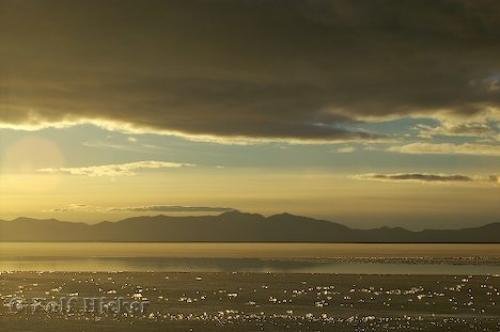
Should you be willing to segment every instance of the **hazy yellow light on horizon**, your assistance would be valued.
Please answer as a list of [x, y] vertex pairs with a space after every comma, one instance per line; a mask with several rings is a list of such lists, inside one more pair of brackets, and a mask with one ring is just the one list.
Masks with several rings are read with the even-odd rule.
[[48, 167], [62, 167], [65, 163], [65, 158], [62, 151], [58, 146], [56, 142], [48, 139], [39, 137], [33, 135], [29, 135], [16, 141], [12, 144], [6, 147], [4, 152], [0, 161], [0, 172], [5, 173], [32, 173], [41, 168]]

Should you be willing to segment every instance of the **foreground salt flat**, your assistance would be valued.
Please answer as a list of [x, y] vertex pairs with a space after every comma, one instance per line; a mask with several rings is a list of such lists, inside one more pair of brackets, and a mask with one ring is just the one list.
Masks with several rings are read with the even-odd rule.
[[373, 331], [403, 330], [438, 331], [500, 331], [500, 276], [462, 276], [311, 274], [247, 273], [198, 273], [126, 272], [109, 273], [65, 272], [14, 272], [0, 274], [0, 297], [5, 304], [14, 298], [27, 300], [37, 297], [49, 300], [68, 296], [137, 299], [150, 302], [143, 314], [127, 314], [75, 312], [13, 312], [5, 305], [0, 312], [0, 330], [11, 331], [124, 331], [189, 330], [202, 331], [237, 330], [241, 331], [270, 330], [280, 331], [286, 329], [298, 330]]

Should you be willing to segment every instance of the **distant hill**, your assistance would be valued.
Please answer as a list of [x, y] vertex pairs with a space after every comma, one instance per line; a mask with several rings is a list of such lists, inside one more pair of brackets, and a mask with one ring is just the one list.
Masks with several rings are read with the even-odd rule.
[[438, 230], [410, 231], [403, 228], [391, 228], [385, 227], [367, 230], [353, 229], [337, 223], [283, 213], [267, 217], [261, 215], [233, 211], [214, 216], [198, 216], [184, 217], [159, 215], [129, 218], [116, 222], [103, 222], [93, 225], [60, 221], [53, 219], [42, 220], [27, 218], [20, 218], [10, 221], [0, 221], [0, 241], [140, 241], [151, 242], [155, 241], [176, 242], [187, 241], [224, 242], [377, 242], [381, 243], [394, 242], [443, 242], [454, 243], [459, 242], [500, 243], [500, 223], [493, 223], [481, 227], [452, 230]]

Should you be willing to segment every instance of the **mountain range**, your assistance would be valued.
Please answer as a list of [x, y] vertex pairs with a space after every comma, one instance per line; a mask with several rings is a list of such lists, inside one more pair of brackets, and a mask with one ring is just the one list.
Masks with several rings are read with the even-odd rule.
[[354, 229], [337, 223], [284, 213], [266, 217], [259, 214], [253, 214], [236, 211], [231, 211], [213, 216], [168, 216], [164, 215], [135, 217], [115, 222], [102, 222], [95, 224], [68, 222], [51, 219], [18, 218], [10, 221], [0, 221], [0, 241], [62, 241], [66, 242], [79, 241], [166, 242], [330, 242], [363, 242], [386, 243], [396, 242], [413, 243], [500, 243], [500, 221], [479, 227], [450, 230], [434, 230], [412, 231], [399, 227], [392, 228], [386, 227], [370, 229]]

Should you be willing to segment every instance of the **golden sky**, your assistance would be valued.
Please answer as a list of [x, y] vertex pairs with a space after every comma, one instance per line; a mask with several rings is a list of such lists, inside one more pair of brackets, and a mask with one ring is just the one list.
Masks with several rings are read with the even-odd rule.
[[1, 1], [0, 9], [0, 219], [24, 216], [91, 222], [119, 219], [138, 214], [211, 214], [233, 209], [270, 214], [284, 211], [332, 220], [354, 227], [403, 226], [415, 229], [472, 226], [498, 221], [500, 206], [499, 170], [500, 166], [500, 5], [494, 2], [440, 1], [430, 3], [394, 1], [389, 8], [369, 2], [335, 1], [302, 2], [278, 1], [117, 1]]

